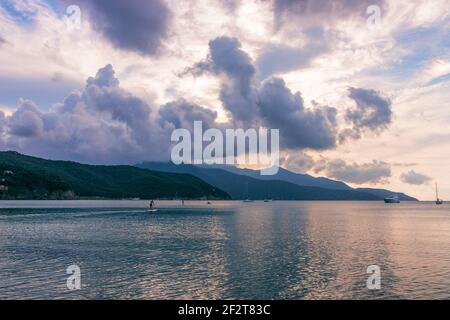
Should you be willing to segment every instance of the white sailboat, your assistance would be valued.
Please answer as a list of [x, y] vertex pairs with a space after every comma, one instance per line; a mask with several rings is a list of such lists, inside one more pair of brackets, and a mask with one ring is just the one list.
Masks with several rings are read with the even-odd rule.
[[273, 199], [269, 197], [269, 191], [267, 191], [267, 198], [266, 198], [262, 201], [267, 202], [272, 202], [273, 200]]
[[254, 201], [250, 199], [248, 193], [248, 180], [246, 183], [246, 192], [245, 199], [242, 201], [248, 203], [248, 202], [252, 202]]
[[443, 204], [443, 200], [439, 198], [438, 194], [438, 190], [437, 183], [436, 184], [436, 202], [435, 200], [436, 205], [441, 205]]

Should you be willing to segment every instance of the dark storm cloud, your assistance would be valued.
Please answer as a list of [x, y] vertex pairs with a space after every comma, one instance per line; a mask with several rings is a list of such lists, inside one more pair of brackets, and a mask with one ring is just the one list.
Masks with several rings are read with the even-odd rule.
[[351, 109], [347, 109], [345, 116], [347, 121], [353, 125], [353, 129], [357, 132], [361, 130], [379, 131], [388, 127], [392, 120], [391, 101], [387, 98], [382, 97], [381, 94], [373, 90], [361, 88], [351, 88], [349, 90], [349, 97], [356, 103], [356, 107]]
[[335, 108], [317, 106], [312, 109], [305, 108], [303, 100], [299, 92], [294, 94], [287, 88], [284, 81], [278, 78], [271, 78], [263, 83], [258, 93], [258, 105], [260, 109], [260, 115], [265, 125], [270, 128], [279, 128], [281, 137], [281, 145], [287, 148], [294, 149], [308, 148], [315, 149], [327, 149], [336, 146], [336, 114], [337, 112]]
[[77, 0], [72, 1], [64, 0], [68, 4], [77, 4], [81, 7], [82, 13], [87, 12], [90, 22], [96, 30], [102, 34], [116, 47], [121, 49], [133, 51], [143, 54], [153, 55], [157, 53], [163, 39], [167, 36], [170, 17], [170, 12], [166, 4], [163, 0], [151, 0], [153, 1], [141, 0]]
[[403, 182], [409, 184], [416, 185], [420, 185], [425, 184], [431, 181], [433, 179], [432, 178], [423, 174], [418, 173], [413, 170], [408, 171], [410, 172], [402, 173], [399, 179]]
[[323, 159], [316, 164], [315, 169], [316, 173], [321, 172], [325, 173], [328, 177], [337, 179], [341, 181], [358, 184], [371, 183], [371, 184], [386, 183], [388, 178], [392, 175], [390, 166], [387, 162], [373, 160], [371, 163], [356, 164], [358, 163], [347, 163], [340, 159], [333, 159], [331, 160]]

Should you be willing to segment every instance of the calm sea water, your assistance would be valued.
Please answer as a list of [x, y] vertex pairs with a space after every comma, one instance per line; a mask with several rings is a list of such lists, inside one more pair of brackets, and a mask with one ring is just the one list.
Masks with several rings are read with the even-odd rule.
[[[450, 299], [450, 205], [437, 206], [432, 203], [402, 203], [394, 206], [376, 202], [277, 202], [267, 203], [215, 202], [211, 205], [201, 202], [187, 202], [183, 208], [178, 202], [157, 202], [160, 211], [152, 216], [145, 211], [146, 202], [133, 201], [2, 201], [0, 207], [0, 299], [273, 299], [426, 299]], [[77, 264], [81, 270], [81, 290], [71, 291], [66, 288], [67, 266]], [[381, 290], [368, 290], [366, 286], [368, 265], [378, 265], [381, 269]]]

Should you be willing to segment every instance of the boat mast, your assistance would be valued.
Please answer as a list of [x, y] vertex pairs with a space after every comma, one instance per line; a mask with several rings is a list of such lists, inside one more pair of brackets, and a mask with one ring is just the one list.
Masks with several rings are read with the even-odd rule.
[[248, 181], [247, 180], [245, 186], [246, 184], [246, 190], [245, 199], [249, 199], [248, 185]]
[[438, 194], [438, 190], [437, 183], [435, 183], [436, 189], [436, 199], [439, 200]]

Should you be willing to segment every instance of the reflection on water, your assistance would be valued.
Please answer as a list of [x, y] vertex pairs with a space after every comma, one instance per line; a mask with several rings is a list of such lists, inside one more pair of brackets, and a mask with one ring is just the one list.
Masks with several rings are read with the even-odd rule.
[[[330, 299], [428, 298], [450, 299], [450, 207], [446, 205], [438, 207], [430, 203], [404, 203], [397, 205], [369, 202], [279, 202], [265, 203], [217, 202], [207, 206], [204, 202], [187, 202], [185, 208], [174, 202], [159, 202], [159, 213], [151, 216], [143, 208], [148, 204], [139, 201], [65, 202], [9, 202], [0, 203], [4, 208], [0, 210], [0, 299], [24, 298], [103, 299], [119, 298], [124, 299]], [[80, 265], [82, 290], [69, 291], [66, 286], [66, 268], [72, 264]], [[366, 268], [373, 264], [381, 266], [381, 290], [368, 290]]]

